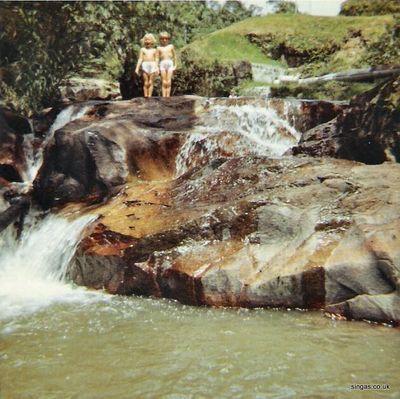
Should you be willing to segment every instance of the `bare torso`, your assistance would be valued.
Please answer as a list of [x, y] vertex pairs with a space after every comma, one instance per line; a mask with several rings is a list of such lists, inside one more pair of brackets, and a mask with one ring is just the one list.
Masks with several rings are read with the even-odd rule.
[[165, 60], [169, 60], [174, 59], [174, 46], [171, 44], [170, 44], [166, 46], [162, 46], [158, 47], [158, 50], [159, 58], [161, 61]]
[[153, 48], [142, 48], [141, 51], [142, 61], [148, 62], [149, 61], [156, 61], [157, 59], [157, 49]]

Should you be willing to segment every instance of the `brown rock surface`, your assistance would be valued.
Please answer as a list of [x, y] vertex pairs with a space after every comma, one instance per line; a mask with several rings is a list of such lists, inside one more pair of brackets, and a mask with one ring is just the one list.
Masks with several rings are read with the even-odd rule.
[[66, 81], [60, 90], [63, 100], [73, 102], [95, 100], [109, 100], [119, 96], [119, 85], [115, 82], [110, 82], [102, 79], [86, 78], [71, 78]]
[[28, 120], [11, 111], [4, 109], [0, 109], [0, 179], [1, 177], [0, 186], [2, 186], [1, 181], [10, 182], [20, 182], [22, 179], [21, 175], [22, 175], [24, 168], [23, 145], [23, 135], [30, 133], [30, 125]]
[[[196, 97], [176, 98], [125, 101], [95, 104], [84, 117], [68, 124], [57, 132], [48, 152], [63, 138], [73, 143], [93, 131], [106, 142], [104, 149], [115, 146], [125, 154], [124, 163], [129, 174], [118, 195], [91, 211], [101, 215], [100, 223], [83, 239], [69, 270], [70, 277], [79, 284], [120, 294], [137, 294], [174, 298], [184, 303], [196, 305], [262, 307], [266, 306], [317, 309], [351, 318], [400, 323], [397, 310], [400, 261], [399, 249], [400, 164], [365, 165], [354, 161], [303, 157], [279, 156], [295, 143], [299, 135], [288, 122], [292, 117], [281, 104], [267, 103], [252, 99], [228, 99], [208, 100]], [[91, 175], [106, 182], [110, 172], [107, 168], [110, 159], [92, 169]], [[38, 181], [59, 167], [46, 159]], [[74, 164], [75, 153], [71, 149], [67, 158]], [[70, 169], [63, 172], [67, 178], [72, 175]], [[101, 194], [112, 194], [111, 186]], [[59, 150], [68, 148], [64, 141]]]
[[97, 288], [105, 287], [111, 293], [152, 295], [173, 298], [187, 304], [221, 306], [318, 308], [350, 318], [367, 319], [382, 322], [398, 322], [397, 295], [400, 272], [398, 211], [400, 204], [400, 166], [396, 164], [369, 166], [349, 161], [287, 158], [271, 160], [260, 157], [245, 157], [219, 161], [203, 167], [198, 167], [177, 179], [160, 182], [131, 182], [120, 196], [96, 211], [102, 215], [102, 229], [85, 238], [70, 271], [71, 277], [78, 283]]
[[293, 154], [305, 154], [313, 156], [330, 156], [338, 158], [354, 160], [370, 164], [377, 164], [387, 161], [399, 162], [400, 158], [400, 78], [387, 81], [367, 92], [353, 98], [348, 109], [346, 109], [331, 121], [315, 127], [304, 133], [298, 145], [292, 149]]

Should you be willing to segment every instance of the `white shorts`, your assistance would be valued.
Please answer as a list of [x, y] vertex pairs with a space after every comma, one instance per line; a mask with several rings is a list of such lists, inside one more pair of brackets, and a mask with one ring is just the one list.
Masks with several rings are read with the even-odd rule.
[[146, 73], [149, 74], [155, 73], [157, 70], [157, 63], [153, 61], [143, 61], [141, 65], [142, 70]]
[[160, 62], [160, 71], [166, 71], [170, 70], [174, 71], [175, 69], [174, 65], [172, 60], [163, 60], [161, 61]]

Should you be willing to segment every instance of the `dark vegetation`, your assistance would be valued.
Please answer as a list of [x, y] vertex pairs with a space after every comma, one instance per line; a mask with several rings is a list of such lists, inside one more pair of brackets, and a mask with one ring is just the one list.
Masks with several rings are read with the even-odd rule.
[[400, 13], [400, 4], [399, 0], [348, 0], [343, 3], [341, 8], [340, 15], [351, 16], [358, 16], [362, 15], [367, 16], [379, 15]]
[[[60, 84], [66, 79], [74, 75], [104, 77], [115, 79], [122, 73], [122, 66], [127, 53], [137, 54], [140, 44], [140, 39], [147, 31], [156, 33], [165, 30], [171, 33], [175, 45], [179, 48], [199, 36], [224, 27], [250, 16], [254, 10], [245, 9], [239, 1], [227, 1], [223, 7], [214, 2], [195, 1], [191, 2], [0, 2], [0, 95], [4, 104], [26, 114], [32, 113], [55, 103], [59, 95]], [[135, 63], [135, 57], [130, 60]]]

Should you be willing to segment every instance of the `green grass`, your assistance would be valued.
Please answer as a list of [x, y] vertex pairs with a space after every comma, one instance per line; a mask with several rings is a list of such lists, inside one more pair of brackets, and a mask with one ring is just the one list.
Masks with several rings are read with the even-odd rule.
[[246, 38], [246, 37], [236, 33], [223, 30], [208, 35], [203, 38], [196, 41], [191, 45], [187, 46], [183, 49], [189, 49], [194, 52], [197, 56], [211, 60], [216, 59], [220, 61], [235, 61], [245, 59], [253, 63], [260, 63], [264, 64], [281, 65], [278, 61], [273, 60], [265, 55], [256, 45], [250, 43]]
[[306, 98], [320, 100], [343, 100], [348, 101], [354, 96], [371, 89], [376, 84], [372, 83], [348, 82], [342, 82], [332, 81], [321, 83], [317, 83], [303, 86], [293, 83], [284, 83], [276, 84], [252, 81], [244, 81], [235, 89], [234, 94], [237, 95], [244, 95], [249, 93], [252, 89], [264, 87], [270, 87], [271, 89], [270, 96], [280, 98], [291, 97]]
[[[232, 25], [226, 28], [207, 35], [202, 38], [191, 43], [184, 48], [195, 53], [200, 57], [207, 60], [217, 59], [227, 61], [234, 61], [242, 58], [255, 63], [272, 63], [279, 64], [279, 62], [272, 60], [262, 53], [260, 49], [247, 40], [246, 35], [252, 33], [262, 36], [266, 36], [271, 40], [282, 42], [299, 51], [318, 51], [324, 47], [334, 45], [341, 46], [345, 40], [353, 32], [361, 32], [363, 40], [370, 43], [378, 41], [380, 36], [384, 33], [386, 24], [393, 24], [393, 17], [389, 15], [369, 17], [365, 16], [361, 17], [321, 17], [298, 14], [275, 14], [261, 17], [253, 17]], [[351, 65], [347, 55], [352, 52], [348, 48], [341, 59]], [[339, 54], [337, 63], [339, 69], [342, 63]]]

